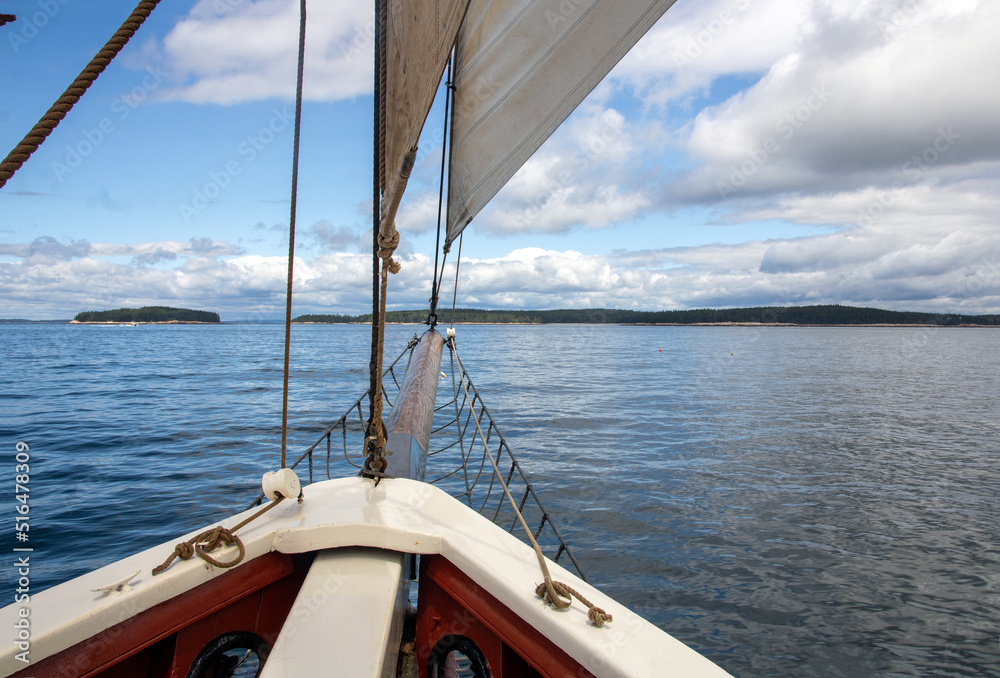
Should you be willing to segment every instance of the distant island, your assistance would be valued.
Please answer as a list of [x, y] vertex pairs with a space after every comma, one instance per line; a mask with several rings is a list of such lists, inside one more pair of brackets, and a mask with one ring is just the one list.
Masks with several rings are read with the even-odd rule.
[[[607, 309], [575, 309], [516, 311], [471, 309], [455, 309], [453, 322], [467, 324], [621, 324], [644, 325], [730, 325], [845, 326], [1000, 326], [1000, 315], [968, 315], [909, 312], [837, 305], [815, 305], [788, 307], [766, 307], [664, 311], [642, 311]], [[371, 323], [371, 314], [353, 316], [333, 314], [329, 315], [302, 315], [293, 319], [293, 323]], [[386, 321], [392, 323], [426, 323], [428, 310], [387, 311]], [[441, 324], [451, 322], [452, 312], [448, 309], [438, 313]]]
[[71, 322], [78, 323], [221, 323], [219, 313], [204, 311], [158, 306], [147, 306], [136, 309], [126, 308], [102, 311], [90, 311], [78, 313]]

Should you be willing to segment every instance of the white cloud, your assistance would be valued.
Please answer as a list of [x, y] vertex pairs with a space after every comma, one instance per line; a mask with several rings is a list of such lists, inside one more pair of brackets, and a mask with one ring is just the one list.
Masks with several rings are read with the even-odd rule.
[[85, 240], [77, 240], [64, 243], [50, 236], [42, 236], [29, 243], [14, 244], [0, 243], [0, 255], [22, 259], [25, 264], [32, 265], [38, 264], [45, 265], [60, 261], [67, 261], [87, 256], [100, 257], [135, 257], [138, 263], [147, 264], [162, 260], [172, 260], [180, 256], [226, 256], [238, 254], [242, 251], [226, 242], [217, 242], [208, 237], [192, 238], [187, 242], [171, 241], [131, 244], [91, 243]]
[[638, 168], [630, 165], [641, 145], [639, 138], [642, 130], [628, 123], [620, 112], [591, 102], [584, 105], [518, 172], [474, 222], [477, 232], [494, 234], [533, 233], [563, 233], [579, 227], [606, 228], [634, 219], [653, 202], [638, 179]]
[[[640, 220], [655, 228], [659, 212], [689, 205], [730, 225], [777, 223], [821, 226], [836, 232], [777, 240], [753, 235], [747, 242], [586, 254], [572, 250], [523, 247], [498, 257], [463, 260], [459, 305], [508, 308], [609, 307], [655, 309], [843, 302], [901, 309], [996, 313], [1000, 304], [1000, 201], [995, 193], [1000, 170], [1000, 129], [993, 119], [999, 109], [1000, 5], [972, 0], [957, 2], [760, 2], [722, 0], [678, 5], [627, 57], [604, 86], [553, 136], [474, 222], [473, 231], [481, 234], [606, 232], [618, 248], [619, 225]], [[7, 315], [65, 317], [82, 310], [153, 302], [222, 311], [225, 320], [282, 315], [285, 257], [248, 255], [227, 243], [210, 240], [116, 244], [41, 237], [29, 243], [0, 245], [0, 295]], [[227, 104], [293, 94], [298, 5], [291, 0], [243, 1], [221, 15], [205, 0], [173, 29], [158, 50], [177, 82], [168, 96], [190, 102]], [[364, 313], [370, 308], [371, 264], [363, 233], [319, 221], [305, 235], [312, 249], [296, 261], [296, 312]], [[307, 98], [323, 101], [356, 96], [370, 90], [370, 6], [327, 2], [310, 9]], [[395, 308], [422, 308], [430, 291], [430, 258], [409, 253], [405, 242], [398, 253], [404, 269], [389, 282]], [[437, 193], [416, 183], [404, 201], [398, 220], [403, 233], [420, 234], [434, 227]], [[637, 106], [623, 105], [615, 96], [630, 86], [640, 97]], [[742, 82], [749, 83], [720, 101], [712, 86], [729, 93]], [[700, 111], [692, 108], [705, 96], [716, 103]], [[425, 165], [437, 167], [436, 155], [426, 151]]]
[[[180, 83], [165, 91], [165, 98], [201, 103], [232, 104], [275, 97], [294, 98], [296, 79], [298, 24], [298, 3], [293, 0], [247, 0], [230, 6], [213, 0], [202, 0], [164, 39], [162, 47], [165, 69]], [[304, 96], [311, 100], [331, 100], [351, 98], [371, 91], [372, 74], [373, 16], [371, 3], [312, 3], [308, 10]]]
[[613, 78], [640, 89], [647, 104], [658, 106], [704, 93], [715, 79], [723, 75], [762, 73], [784, 55], [794, 50], [813, 33], [809, 4], [790, 0], [755, 2], [748, 0], [711, 0], [697, 3], [677, 3], [622, 61], [612, 74]]
[[[842, 303], [899, 309], [973, 313], [996, 313], [1000, 284], [1000, 242], [984, 237], [986, 227], [969, 219], [950, 231], [918, 223], [919, 237], [911, 240], [896, 239], [890, 226], [880, 224], [841, 233], [782, 240], [588, 255], [572, 251], [521, 248], [501, 257], [462, 260], [458, 305], [493, 308], [563, 308], [600, 307], [651, 310], [704, 307]], [[222, 259], [192, 255], [175, 267], [124, 265], [90, 254], [82, 257], [41, 262], [0, 263], [0, 284], [7, 316], [40, 317], [37, 299], [45, 299], [48, 317], [70, 317], [79, 311], [141, 305], [172, 305], [220, 311], [224, 320], [279, 319], [283, 311], [286, 258], [254, 255]], [[340, 253], [295, 260], [295, 313], [366, 313], [370, 307], [371, 260], [368, 254]], [[433, 262], [425, 255], [401, 255], [402, 271], [390, 279], [390, 308], [426, 308]], [[106, 246], [105, 252], [136, 251], [137, 246]], [[452, 280], [452, 268], [444, 278]]]
[[840, 15], [825, 3], [813, 3], [811, 22], [817, 26], [814, 36], [774, 62], [760, 81], [718, 105], [702, 110], [692, 123], [687, 150], [700, 167], [679, 186], [677, 193], [700, 201], [735, 194], [766, 194], [794, 190], [819, 191], [922, 181], [977, 162], [1000, 160], [1000, 136], [992, 113], [1000, 108], [1000, 82], [984, 83], [984, 64], [1000, 63], [1000, 44], [992, 37], [1000, 23], [1000, 7], [992, 3], [969, 2], [961, 6], [913, 2], [895, 15], [878, 5], [862, 6], [851, 16]]

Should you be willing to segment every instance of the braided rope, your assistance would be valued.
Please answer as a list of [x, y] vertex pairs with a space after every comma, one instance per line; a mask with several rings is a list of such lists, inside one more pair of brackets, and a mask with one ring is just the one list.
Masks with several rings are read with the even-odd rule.
[[547, 581], [538, 585], [535, 590], [536, 595], [545, 599], [547, 603], [559, 608], [568, 607], [572, 600], [571, 596], [576, 598], [588, 608], [588, 618], [595, 626], [602, 627], [604, 623], [613, 621], [613, 616], [595, 605], [574, 589], [563, 583], [555, 581]]
[[17, 146], [8, 155], [0, 164], [0, 189], [7, 182], [50, 134], [107, 66], [126, 44], [161, 0], [143, 0], [68, 88]]
[[287, 432], [289, 388], [291, 327], [292, 316], [293, 278], [297, 205], [297, 194], [303, 91], [305, 45], [307, 13], [306, 0], [300, 0], [300, 21], [298, 41], [297, 74], [293, 142], [293, 153], [290, 200], [289, 240], [288, 249], [284, 339], [282, 415], [281, 434], [281, 468], [286, 467]]
[[[221, 568], [228, 568], [233, 567], [241, 562], [245, 556], [245, 547], [242, 540], [234, 533], [256, 519], [282, 502], [286, 498], [279, 495], [277, 499], [271, 502], [230, 529], [219, 526], [204, 531], [184, 542], [178, 543], [172, 553], [163, 563], [152, 570], [154, 576], [168, 569], [175, 559], [187, 560], [196, 555], [211, 565]], [[239, 554], [230, 561], [219, 561], [208, 554], [217, 549], [226, 547], [232, 545], [237, 545]]]
[[[386, 306], [388, 275], [398, 273], [401, 265], [394, 261], [392, 256], [399, 242], [399, 234], [394, 230], [392, 239], [386, 239], [380, 233], [378, 237], [379, 249], [378, 256], [382, 261], [380, 277], [379, 311], [377, 322], [379, 328], [376, 350], [376, 363], [375, 374], [382, 375], [384, 347]], [[386, 463], [382, 455], [387, 437], [387, 432], [382, 418], [384, 406], [380, 388], [377, 394], [373, 394], [371, 422], [367, 437], [373, 444], [371, 448], [372, 452], [365, 464], [366, 470], [385, 471]]]

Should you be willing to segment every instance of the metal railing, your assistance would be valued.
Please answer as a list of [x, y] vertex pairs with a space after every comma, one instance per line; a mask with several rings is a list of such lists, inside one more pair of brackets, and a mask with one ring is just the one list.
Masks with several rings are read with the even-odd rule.
[[[456, 361], [450, 342], [452, 387], [450, 397], [439, 390], [427, 462], [426, 481], [439, 487], [523, 541], [529, 541], [521, 532], [515, 512], [506, 500], [501, 484], [506, 484], [511, 494], [519, 503], [518, 508], [547, 557], [557, 563], [565, 553], [582, 580], [588, 581], [585, 573], [542, 502], [460, 361]], [[314, 483], [316, 459], [325, 460], [326, 479], [332, 479], [330, 464], [336, 438], [342, 456], [351, 466], [361, 469], [364, 459], [365, 409], [369, 399], [366, 392], [309, 447], [288, 466], [295, 469], [305, 461], [308, 466], [308, 479], [301, 477], [303, 485]], [[383, 398], [388, 409], [398, 393], [401, 379], [396, 372], [404, 355], [411, 355], [417, 336], [383, 373]], [[477, 435], [477, 422], [503, 476], [494, 473], [482, 441]], [[261, 493], [250, 506], [258, 506], [264, 501]]]
[[[355, 401], [341, 417], [325, 429], [318, 439], [293, 461], [287, 466], [295, 470], [304, 460], [308, 464], [308, 479], [300, 477], [300, 481], [305, 485], [315, 482], [314, 467], [317, 455], [322, 455], [322, 447], [325, 442], [325, 463], [326, 479], [332, 479], [330, 465], [335, 435], [340, 443], [340, 452], [349, 465], [359, 469], [363, 467], [366, 420], [365, 412], [370, 395], [366, 392]], [[406, 368], [418, 339], [415, 334], [407, 346], [383, 372], [382, 389], [384, 405], [387, 410], [391, 408], [400, 387], [400, 378], [396, 375], [398, 365], [404, 356], [408, 358]], [[261, 492], [247, 508], [261, 505], [265, 497]], [[386, 388], [386, 376], [392, 379], [392, 388]]]
[[[505, 498], [502, 485], [506, 485], [513, 497], [518, 499], [518, 508], [547, 557], [556, 562], [565, 554], [582, 580], [589, 581], [582, 567], [542, 502], [462, 364], [452, 354], [452, 399], [436, 408], [435, 425], [439, 415], [447, 420], [435, 428], [431, 439], [442, 445], [429, 452], [427, 482], [437, 485], [512, 534], [527, 542], [527, 537], [522, 535], [516, 514]], [[477, 422], [504, 478], [494, 473], [482, 440], [477, 434]], [[459, 461], [451, 463], [439, 458], [446, 452], [458, 447]], [[438, 472], [432, 477], [432, 467]]]

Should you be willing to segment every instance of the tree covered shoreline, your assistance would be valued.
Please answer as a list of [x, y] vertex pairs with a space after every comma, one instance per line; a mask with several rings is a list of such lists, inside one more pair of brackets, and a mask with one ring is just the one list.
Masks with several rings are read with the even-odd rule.
[[219, 314], [214, 312], [158, 306], [148, 306], [136, 309], [130, 308], [124, 308], [102, 311], [90, 311], [78, 313], [71, 322], [78, 323], [212, 323], [217, 324], [221, 322]]
[[[609, 309], [571, 309], [518, 311], [471, 309], [455, 309], [453, 322], [467, 324], [621, 324], [644, 325], [703, 325], [726, 324], [809, 326], [880, 326], [884, 325], [957, 326], [1000, 326], [1000, 315], [971, 315], [922, 313], [836, 305], [816, 305], [791, 307], [763, 307], [666, 311], [640, 311]], [[371, 323], [371, 315], [311, 314], [293, 318], [293, 323], [337, 324], [342, 323]], [[390, 323], [426, 323], [427, 310], [387, 311], [385, 320]], [[439, 323], [451, 322], [451, 309], [439, 313]]]

